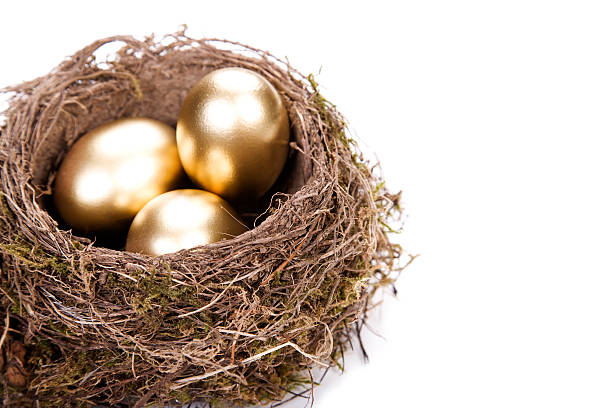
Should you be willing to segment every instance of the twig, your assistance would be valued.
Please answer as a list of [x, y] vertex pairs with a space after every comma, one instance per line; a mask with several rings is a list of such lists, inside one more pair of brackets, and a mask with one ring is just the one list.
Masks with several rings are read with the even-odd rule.
[[227, 291], [228, 290], [232, 287], [232, 285], [238, 277], [237, 275], [232, 282], [224, 288], [224, 289], [217, 297], [207, 304], [197, 309], [190, 312], [184, 313], [178, 316], [177, 317], [177, 318], [181, 318], [196, 314], [205, 310], [213, 306], [216, 302], [220, 300]]
[[9, 330], [10, 318], [10, 314], [8, 310], [7, 311], [5, 321], [5, 327], [1, 338], [0, 339], [0, 351], [1, 351]]
[[281, 272], [296, 255], [297, 253], [301, 248], [305, 242], [306, 241], [306, 237], [304, 237], [299, 244], [295, 249], [284, 262], [262, 281], [262, 285], [267, 285], [274, 277], [277, 273]]
[[291, 342], [287, 342], [282, 344], [248, 358], [238, 363], [201, 375], [183, 378], [174, 382], [180, 385], [175, 385], [170, 388], [174, 389], [179, 389], [189, 384], [206, 379], [220, 373], [225, 372], [240, 366], [240, 365], [244, 365], [260, 359], [265, 356], [283, 348], [289, 346], [293, 348], [301, 354], [315, 363], [328, 368], [328, 364], [318, 361], [316, 357], [301, 350], [299, 346]]

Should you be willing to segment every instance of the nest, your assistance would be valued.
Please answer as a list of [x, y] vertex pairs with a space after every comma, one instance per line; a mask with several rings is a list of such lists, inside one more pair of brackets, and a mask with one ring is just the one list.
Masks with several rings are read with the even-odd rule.
[[[5, 406], [138, 406], [203, 400], [225, 406], [272, 403], [293, 396], [313, 384], [312, 368], [341, 366], [344, 349], [360, 343], [359, 333], [377, 290], [393, 284], [401, 249], [389, 240], [388, 220], [399, 213], [398, 196], [389, 193], [347, 133], [342, 116], [320, 94], [312, 76], [305, 76], [271, 54], [238, 43], [209, 39], [191, 39], [181, 32], [156, 40], [119, 36], [99, 40], [72, 55], [46, 76], [2, 90], [11, 95], [0, 135], [0, 323], [0, 361]], [[245, 67], [264, 75], [282, 95], [292, 124], [291, 155], [280, 179], [257, 213], [252, 230], [233, 239], [158, 257], [151, 257], [103, 247], [85, 237], [76, 236], [56, 222], [49, 204], [55, 172], [65, 153], [80, 135], [95, 127], [121, 117], [144, 116], [175, 125], [181, 103], [189, 88], [210, 70], [232, 66]], [[99, 62], [95, 51], [108, 43], [122, 44], [111, 62]]]

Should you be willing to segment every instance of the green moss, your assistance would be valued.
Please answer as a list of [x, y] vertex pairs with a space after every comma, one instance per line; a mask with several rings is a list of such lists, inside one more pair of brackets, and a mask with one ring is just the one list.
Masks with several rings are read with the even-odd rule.
[[[324, 121], [331, 126], [332, 130], [337, 131], [341, 131], [346, 125], [345, 121], [341, 121], [338, 126], [337, 122], [332, 119], [329, 110], [331, 108], [335, 110], [336, 106], [328, 100], [322, 96], [319, 90], [319, 85], [314, 78], [314, 74], [310, 73], [307, 78], [314, 92], [313, 95], [315, 104], [319, 109], [323, 116]], [[347, 143], [348, 143], [349, 139], [344, 135]]]
[[372, 192], [374, 197], [378, 197], [379, 193], [384, 190], [385, 185], [385, 181], [384, 180], [377, 183]]
[[65, 325], [60, 323], [56, 324], [52, 321], [48, 321], [48, 327], [52, 330], [59, 333], [69, 336], [72, 334], [71, 330]]
[[198, 313], [198, 317], [199, 317], [201, 322], [205, 323], [206, 325], [211, 327], [214, 325], [215, 321], [215, 320], [212, 315], [209, 314], [204, 311]]
[[177, 401], [182, 404], [185, 404], [191, 402], [192, 398], [189, 393], [185, 390], [181, 389], [177, 390], [174, 390], [169, 393], [169, 397], [176, 400]]
[[4, 195], [0, 194], [0, 211], [5, 218], [11, 223], [14, 221], [14, 216], [9, 207], [5, 197]]
[[94, 367], [86, 352], [82, 351], [69, 354], [64, 354], [65, 360], [64, 370], [61, 376], [55, 378], [47, 385], [55, 388], [63, 388], [70, 387], [82, 379], [84, 375], [91, 371]]
[[71, 266], [67, 263], [63, 261], [56, 257], [49, 257], [47, 262], [50, 267], [60, 276], [67, 276], [70, 274], [71, 270]]
[[386, 222], [386, 217], [382, 217], [382, 216], [378, 218], [378, 222], [383, 226], [384, 232], [388, 233], [397, 234], [401, 233], [401, 231], [393, 228]]
[[71, 270], [71, 265], [68, 263], [55, 256], [50, 256], [46, 254], [35, 245], [18, 236], [14, 243], [4, 243], [0, 244], [0, 251], [10, 255], [14, 258], [18, 259], [30, 267], [38, 269], [50, 269], [60, 276], [67, 276]]
[[29, 246], [16, 243], [11, 244], [0, 244], [0, 250], [5, 253], [10, 255], [20, 260], [30, 266], [41, 268], [44, 264], [34, 261], [30, 259], [32, 254], [33, 248]]
[[143, 273], [135, 287], [136, 293], [132, 299], [132, 305], [137, 312], [143, 314], [157, 308], [165, 311], [169, 303], [174, 302], [178, 302], [192, 304], [196, 302], [195, 296], [195, 289], [189, 286], [174, 284], [169, 273], [163, 274], [158, 274], [155, 269], [148, 273]]

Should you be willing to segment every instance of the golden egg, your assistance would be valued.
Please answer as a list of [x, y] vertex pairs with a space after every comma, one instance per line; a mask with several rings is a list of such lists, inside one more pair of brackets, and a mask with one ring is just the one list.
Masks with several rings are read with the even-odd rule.
[[204, 188], [229, 200], [247, 200], [261, 197], [273, 184], [281, 172], [287, 157], [289, 136], [289, 122], [287, 112], [277, 91], [264, 77], [250, 70], [239, 68], [224, 68], [212, 72], [203, 77], [190, 91], [185, 99], [180, 112], [177, 127], [177, 143], [180, 157], [186, 172], [192, 180]]
[[80, 233], [98, 233], [102, 234], [127, 229], [132, 219], [143, 206], [154, 197], [175, 187], [184, 176], [177, 150], [175, 132], [173, 128], [161, 122], [146, 118], [125, 118], [103, 125], [83, 135], [70, 149], [60, 166], [54, 185], [54, 202], [59, 215], [69, 226]]
[[207, 191], [191, 189], [183, 189], [165, 193], [155, 198], [145, 205], [134, 219], [129, 229], [126, 247], [127, 251], [142, 253], [155, 256], [190, 248], [226, 239], [230, 239], [247, 231], [246, 227], [228, 203], [220, 197]]

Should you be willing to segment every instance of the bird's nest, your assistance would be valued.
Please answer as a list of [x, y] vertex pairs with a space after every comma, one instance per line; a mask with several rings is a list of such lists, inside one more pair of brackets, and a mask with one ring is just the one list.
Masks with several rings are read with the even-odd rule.
[[[360, 342], [358, 334], [377, 290], [393, 284], [401, 249], [389, 241], [389, 221], [399, 214], [398, 196], [389, 193], [347, 133], [344, 121], [333, 105], [322, 97], [312, 76], [304, 76], [269, 53], [236, 43], [211, 39], [192, 40], [182, 32], [159, 39], [118, 36], [96, 41], [65, 60], [49, 74], [1, 91], [10, 97], [0, 132], [0, 350], [4, 406], [130, 406], [202, 400], [225, 405], [261, 404], [283, 400], [312, 382], [310, 373], [314, 367], [340, 366], [344, 349]], [[289, 159], [279, 182], [252, 219], [253, 229], [233, 239], [154, 258], [100, 246], [87, 238], [76, 236], [55, 220], [50, 202], [55, 172], [64, 154], [80, 135], [97, 126], [121, 117], [144, 116], [175, 125], [181, 103], [190, 87], [210, 70], [234, 65], [259, 72], [278, 89], [288, 110], [292, 128]], [[98, 61], [96, 51], [107, 44], [121, 44], [110, 61]]]

